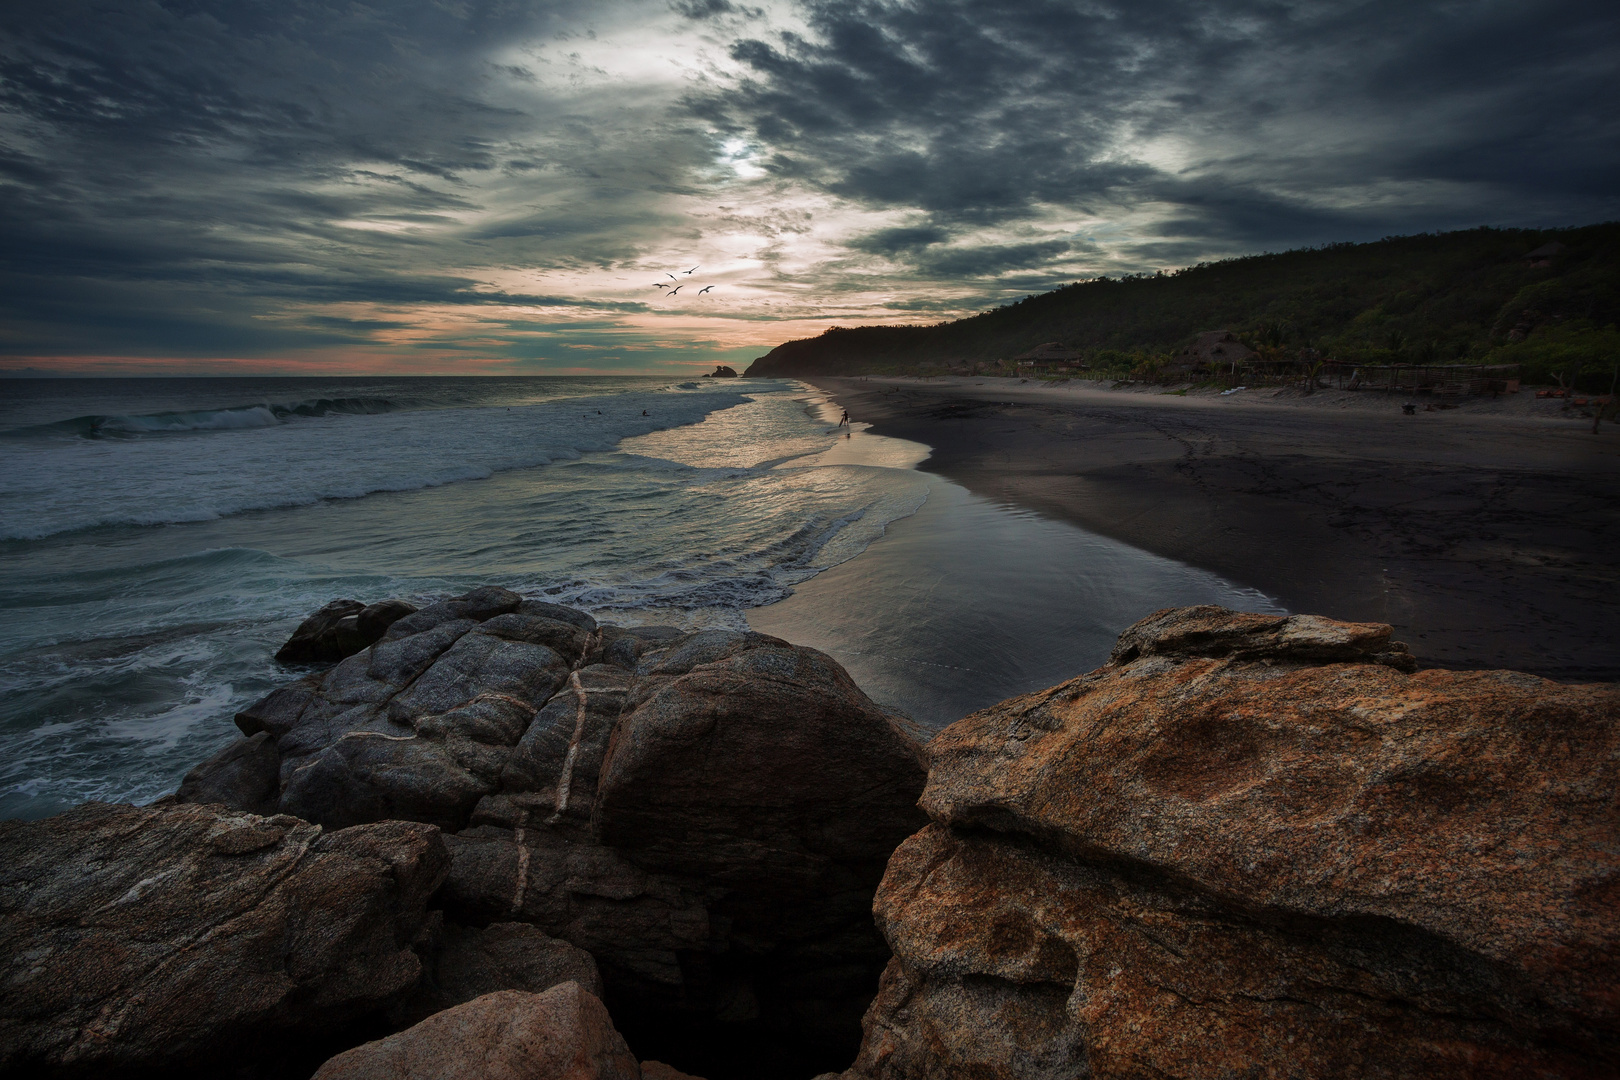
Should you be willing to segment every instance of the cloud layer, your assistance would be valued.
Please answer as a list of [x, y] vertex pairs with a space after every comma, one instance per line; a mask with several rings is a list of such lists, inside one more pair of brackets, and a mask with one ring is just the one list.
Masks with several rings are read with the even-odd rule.
[[664, 369], [742, 360], [833, 322], [934, 321], [1095, 273], [1165, 268], [1229, 254], [1478, 224], [1555, 225], [1613, 218], [1620, 209], [1619, 11], [1601, 3], [1286, 3], [830, 2], [516, 3], [505, 0], [14, 2], [0, 12], [0, 364], [101, 370], [530, 371]]

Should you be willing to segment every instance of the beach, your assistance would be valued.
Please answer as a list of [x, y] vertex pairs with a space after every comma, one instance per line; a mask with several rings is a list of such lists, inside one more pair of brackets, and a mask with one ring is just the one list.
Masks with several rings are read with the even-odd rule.
[[[932, 730], [1003, 700], [1062, 682], [1104, 664], [1119, 632], [1156, 607], [1215, 603], [1242, 610], [1282, 612], [1276, 599], [1235, 585], [1216, 574], [1044, 515], [977, 494], [949, 477], [917, 469], [933, 452], [927, 444], [880, 434], [865, 423], [853, 423], [833, 447], [803, 464], [819, 468], [845, 468], [889, 474], [894, 482], [913, 477], [927, 494], [913, 513], [894, 519], [861, 553], [795, 585], [791, 596], [745, 611], [750, 629], [825, 651], [846, 669], [865, 693]], [[831, 427], [842, 409], [827, 399], [810, 406]]]
[[564, 377], [544, 379], [330, 379], [18, 380], [0, 403], [0, 716], [0, 818], [45, 816], [87, 800], [145, 802], [173, 790], [186, 770], [238, 736], [232, 715], [297, 672], [273, 657], [302, 618], [332, 599], [433, 599], [493, 583], [593, 612], [614, 623], [746, 628], [745, 611], [789, 595], [795, 585], [849, 560], [924, 502], [929, 477], [912, 469], [817, 463], [843, 438], [813, 410], [825, 395], [790, 381]]
[[1111, 390], [1078, 381], [1058, 384], [967, 377], [929, 380], [890, 378], [813, 380], [871, 432], [926, 444], [933, 452], [921, 466], [996, 504], [1018, 507], [1204, 570], [1275, 599], [1291, 611], [1392, 624], [1425, 666], [1516, 669], [1565, 680], [1614, 679], [1620, 672], [1615, 630], [1620, 604], [1620, 433], [1608, 424], [1594, 437], [1590, 424], [1528, 394], [1463, 401], [1459, 408], [1403, 415], [1400, 400], [1379, 394], [1248, 391], [1232, 394]]
[[302, 617], [335, 597], [424, 601], [489, 583], [586, 610], [606, 622], [756, 630], [829, 652], [875, 700], [931, 728], [1100, 666], [1122, 629], [1157, 608], [1196, 604], [1390, 622], [1426, 665], [1509, 667], [1569, 680], [1615, 677], [1616, 433], [1498, 403], [1411, 417], [1379, 398], [1383, 413], [1324, 395], [1311, 404], [1108, 391], [1001, 380], [914, 381], [668, 380], [560, 380], [31, 381], [6, 406], [0, 552], [1, 737], [0, 817], [40, 817], [89, 799], [144, 802], [172, 790], [188, 767], [234, 739], [233, 713], [290, 676], [272, 655]]

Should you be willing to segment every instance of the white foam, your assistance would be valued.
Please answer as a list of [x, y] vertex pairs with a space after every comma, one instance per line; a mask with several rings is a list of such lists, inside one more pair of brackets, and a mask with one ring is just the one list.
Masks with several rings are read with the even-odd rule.
[[[267, 407], [192, 414], [169, 429], [150, 425], [145, 430], [195, 431], [195, 436], [152, 439], [62, 439], [0, 444], [0, 539], [33, 539], [104, 524], [151, 525], [206, 520], [230, 514], [389, 491], [404, 491], [484, 478], [502, 471], [545, 465], [613, 448], [621, 439], [698, 422], [708, 414], [748, 400], [738, 388], [696, 386], [695, 393], [644, 391], [501, 408], [451, 409], [303, 418], [284, 424]], [[120, 418], [135, 426], [167, 423], [162, 417]]]

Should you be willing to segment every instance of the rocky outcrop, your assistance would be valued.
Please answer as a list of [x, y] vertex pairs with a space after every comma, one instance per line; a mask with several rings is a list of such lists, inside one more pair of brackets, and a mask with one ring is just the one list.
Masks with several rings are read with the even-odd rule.
[[[598, 626], [589, 615], [488, 587], [400, 617], [373, 646], [268, 695], [236, 717], [245, 737], [188, 775], [177, 798], [289, 814], [332, 829], [397, 818], [443, 828], [453, 866], [439, 898], [447, 919], [445, 942], [473, 929], [514, 923], [589, 953], [600, 967], [603, 989], [632, 1043], [645, 1024], [675, 1025], [701, 1042], [725, 1042], [725, 1031], [771, 1031], [847, 1061], [858, 1043], [860, 1018], [889, 954], [871, 919], [871, 899], [891, 851], [927, 821], [915, 804], [926, 777], [920, 735], [910, 722], [877, 706], [824, 654], [754, 633]], [[441, 986], [416, 1002], [416, 1016], [471, 991], [540, 989], [496, 963], [456, 992]]]
[[388, 600], [370, 605], [344, 599], [331, 602], [302, 622], [276, 655], [277, 661], [288, 664], [334, 663], [358, 652], [380, 639], [393, 623], [417, 610], [415, 606], [403, 600]]
[[315, 1075], [315, 1080], [571, 1080], [643, 1080], [643, 1072], [600, 1001], [576, 982], [566, 982], [540, 995], [511, 990], [494, 993], [436, 1014], [403, 1032], [355, 1048], [328, 1060]]
[[923, 806], [934, 822], [894, 853], [875, 904], [894, 956], [865, 1023], [865, 1041], [850, 1077], [1573, 1076], [1613, 1075], [1620, 1067], [1620, 809], [1620, 688], [1562, 685], [1510, 672], [1417, 671], [1385, 627], [1239, 614], [1209, 607], [1159, 612], [1125, 632], [1109, 666], [1045, 691], [1013, 699], [964, 719], [936, 736]]
[[1620, 807], [1620, 689], [1562, 685], [1510, 672], [1422, 671], [1386, 626], [1193, 608], [1159, 611], [1125, 631], [1105, 668], [967, 717], [931, 741], [926, 789], [920, 733], [867, 699], [826, 655], [753, 633], [600, 626], [584, 614], [489, 587], [403, 615], [362, 651], [273, 693], [238, 716], [243, 738], [191, 772], [165, 806], [89, 806], [37, 823], [0, 823], [0, 1072], [57, 1076], [304, 1075], [335, 1049], [415, 1022], [415, 1027], [333, 1057], [321, 1077], [487, 1076], [684, 1077], [630, 1049], [733, 1075], [802, 1075], [856, 1061], [846, 1080], [958, 1077], [1608, 1076], [1620, 1071]]
[[158, 1070], [204, 1074], [247, 1056], [274, 1063], [290, 1051], [280, 1040], [296, 1031], [294, 1051], [378, 1015], [415, 990], [422, 968], [416, 949], [429, 922], [425, 907], [447, 871], [448, 857], [434, 827], [406, 822], [377, 823], [331, 832], [287, 816], [263, 817], [206, 806], [176, 805], [142, 808], [91, 803], [41, 822], [0, 822], [0, 1073], [101, 1077]]
[[528, 601], [501, 588], [487, 588], [419, 610], [394, 622], [378, 642], [327, 670], [277, 691], [236, 718], [248, 738], [263, 732], [276, 742], [277, 810], [332, 827], [389, 819], [424, 821], [452, 830], [462, 828], [479, 799], [498, 790], [501, 767], [539, 709], [556, 691], [593, 642], [594, 622], [551, 604]]

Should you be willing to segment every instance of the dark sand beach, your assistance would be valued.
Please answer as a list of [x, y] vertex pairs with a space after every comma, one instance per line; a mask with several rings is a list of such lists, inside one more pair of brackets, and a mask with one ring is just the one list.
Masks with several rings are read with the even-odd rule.
[[874, 432], [928, 444], [934, 451], [923, 466], [994, 502], [1020, 507], [1215, 573], [1276, 598], [1293, 611], [1392, 623], [1426, 666], [1512, 668], [1572, 681], [1620, 677], [1620, 430], [1560, 415], [1556, 405], [1523, 395], [1406, 417], [1388, 396], [1325, 392], [1306, 398], [1264, 390], [1227, 396], [1107, 390], [1078, 383], [1047, 385], [1000, 379], [822, 379], [814, 381]]

